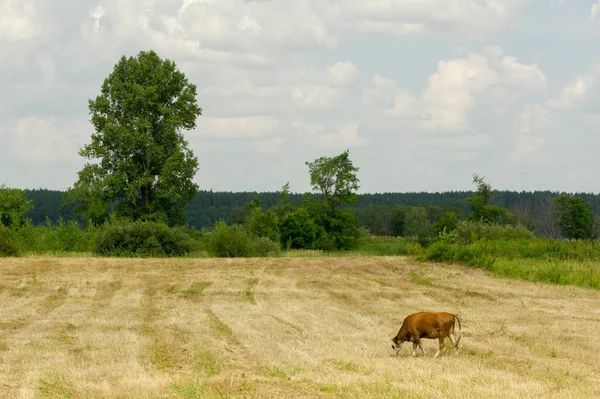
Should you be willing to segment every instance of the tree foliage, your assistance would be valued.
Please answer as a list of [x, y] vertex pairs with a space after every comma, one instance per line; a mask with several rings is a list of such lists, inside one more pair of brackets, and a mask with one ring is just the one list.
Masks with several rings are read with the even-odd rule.
[[25, 216], [33, 207], [33, 201], [27, 199], [24, 190], [13, 188], [8, 188], [3, 183], [0, 187], [0, 226], [13, 227], [19, 227], [23, 225], [25, 221]]
[[355, 192], [359, 189], [359, 180], [355, 174], [360, 168], [354, 167], [349, 157], [349, 149], [337, 156], [333, 157], [321, 157], [313, 161], [305, 163], [309, 169], [311, 187], [322, 196], [323, 200], [332, 208], [336, 208], [344, 204], [353, 204], [359, 199]]
[[477, 185], [477, 190], [468, 200], [471, 207], [472, 211], [469, 215], [468, 220], [479, 221], [486, 223], [491, 223], [496, 222], [499, 217], [505, 214], [506, 209], [494, 205], [490, 205], [490, 202], [494, 193], [489, 183], [485, 182], [484, 178], [477, 175], [478, 174], [473, 174], [473, 183]]
[[582, 239], [593, 238], [595, 221], [594, 215], [589, 205], [581, 198], [563, 194], [554, 199], [558, 212], [558, 225], [566, 237], [576, 239]]
[[311, 162], [305, 162], [309, 169], [311, 186], [318, 195], [314, 196], [307, 193], [301, 206], [307, 210], [309, 215], [322, 230], [317, 237], [318, 249], [348, 248], [348, 237], [359, 237], [359, 222], [354, 211], [341, 207], [354, 204], [358, 199], [356, 192], [359, 187], [357, 173], [359, 169], [352, 164], [349, 155], [349, 149], [334, 157], [321, 157]]
[[163, 60], [153, 51], [142, 51], [135, 57], [122, 57], [115, 66], [113, 71], [103, 82], [100, 95], [89, 101], [91, 122], [95, 129], [90, 144], [84, 146], [78, 154], [89, 160], [98, 160], [98, 163], [89, 163], [78, 173], [79, 179], [68, 192], [68, 202], [77, 202], [77, 211], [97, 222], [103, 222], [111, 211], [134, 220], [150, 220], [166, 222], [170, 225], [180, 225], [185, 223], [185, 206], [196, 194], [198, 187], [192, 180], [198, 169], [198, 162], [181, 133], [181, 129], [190, 130], [196, 126], [196, 120], [202, 111], [196, 101], [196, 86], [190, 83], [183, 73], [178, 70], [174, 62], [167, 59]]

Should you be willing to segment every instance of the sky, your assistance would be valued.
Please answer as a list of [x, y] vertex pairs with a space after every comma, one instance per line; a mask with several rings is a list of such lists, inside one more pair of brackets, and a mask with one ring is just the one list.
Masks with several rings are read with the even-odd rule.
[[600, 0], [99, 0], [0, 0], [0, 184], [18, 188], [64, 190], [73, 185], [85, 161], [77, 152], [89, 142], [94, 129], [89, 121], [88, 100], [98, 96], [102, 84], [122, 55], [131, 56], [150, 49], [171, 60], [197, 87], [199, 105], [203, 110], [194, 130], [182, 132], [200, 163], [195, 180], [202, 190], [229, 191], [275, 191], [288, 181], [292, 192], [310, 191], [307, 162], [322, 156], [334, 157], [349, 148], [352, 162], [359, 169], [360, 193], [473, 190], [472, 174], [483, 175], [493, 188], [501, 190], [600, 192], [600, 93]]

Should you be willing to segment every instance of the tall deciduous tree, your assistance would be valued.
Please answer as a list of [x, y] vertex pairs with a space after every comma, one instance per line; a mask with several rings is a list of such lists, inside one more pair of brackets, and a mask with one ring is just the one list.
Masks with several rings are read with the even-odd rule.
[[360, 168], [354, 167], [349, 157], [349, 149], [337, 156], [333, 157], [321, 157], [313, 161], [304, 163], [309, 167], [310, 180], [312, 188], [320, 194], [325, 202], [333, 208], [336, 208], [344, 204], [354, 204], [358, 199], [356, 192], [359, 187], [359, 180], [355, 174]]
[[103, 221], [112, 210], [118, 215], [136, 219], [162, 221], [172, 225], [185, 224], [184, 206], [197, 194], [198, 186], [192, 181], [198, 169], [198, 160], [190, 149], [181, 131], [193, 129], [202, 110], [196, 101], [196, 88], [176, 66], [173, 61], [161, 59], [154, 51], [142, 51], [135, 57], [122, 57], [114, 67], [113, 72], [105, 79], [101, 88], [101, 94], [89, 102], [91, 121], [95, 129], [90, 143], [80, 150], [79, 154], [86, 159], [99, 159], [98, 163], [89, 163], [78, 173], [79, 179], [68, 192], [67, 201], [79, 203], [78, 211], [98, 223]]

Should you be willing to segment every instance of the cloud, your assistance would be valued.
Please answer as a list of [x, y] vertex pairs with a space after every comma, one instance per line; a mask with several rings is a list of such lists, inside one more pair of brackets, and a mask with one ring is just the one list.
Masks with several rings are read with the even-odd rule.
[[326, 149], [333, 148], [341, 149], [359, 147], [367, 145], [368, 141], [365, 137], [361, 137], [358, 132], [360, 125], [358, 122], [351, 122], [331, 125], [306, 123], [301, 120], [295, 120], [292, 124], [298, 135], [303, 142], [310, 142], [314, 147]]
[[546, 143], [546, 137], [549, 131], [554, 125], [554, 118], [551, 112], [540, 104], [529, 104], [524, 106], [517, 122], [518, 129], [515, 146], [511, 159], [514, 161], [519, 161], [527, 163], [541, 163], [550, 159], [550, 154], [541, 150]]
[[596, 4], [592, 5], [590, 12], [590, 17], [592, 20], [596, 19], [597, 16], [600, 15], [600, 0], [598, 0]]
[[418, 96], [399, 87], [394, 80], [380, 75], [375, 75], [372, 80], [372, 86], [363, 91], [362, 103], [366, 106], [375, 109], [376, 114], [388, 118], [403, 120], [411, 120], [417, 122], [422, 129], [444, 131], [461, 131], [469, 128], [469, 111], [474, 107], [477, 97], [488, 89], [498, 86], [521, 92], [529, 90], [537, 91], [547, 89], [547, 78], [535, 63], [528, 65], [519, 63], [515, 57], [507, 56], [503, 57], [500, 48], [488, 48], [486, 54], [470, 53], [462, 58], [438, 61], [437, 71], [428, 78], [426, 87]]
[[276, 118], [263, 116], [235, 117], [221, 117], [201, 116], [198, 121], [196, 129], [192, 132], [188, 134], [192, 137], [200, 137], [224, 139], [252, 139], [261, 138], [272, 135], [276, 130], [278, 126], [278, 122]]
[[0, 129], [10, 149], [8, 156], [13, 156], [16, 162], [24, 166], [52, 166], [79, 163], [81, 158], [77, 155], [80, 148], [88, 141], [94, 128], [87, 122], [80, 120], [58, 120], [52, 116], [48, 118], [31, 116], [3, 125]]
[[499, 32], [514, 26], [516, 18], [523, 9], [531, 4], [536, 0], [492, 0], [484, 2], [469, 0], [456, 0], [451, 2], [436, 0], [404, 1], [375, 1], [345, 0], [340, 3], [343, 11], [342, 15], [347, 15], [345, 22], [345, 29], [361, 32], [398, 35], [410, 35], [425, 34], [448, 38], [459, 38], [463, 42], [484, 40]]
[[598, 99], [597, 91], [600, 86], [600, 63], [597, 63], [586, 72], [577, 76], [563, 89], [559, 95], [555, 96], [548, 100], [548, 106], [556, 109], [569, 110], [582, 109], [590, 105], [593, 101]]
[[4, 40], [11, 41], [29, 40], [36, 34], [35, 13], [35, 9], [32, 1], [22, 0], [5, 0], [0, 3], [0, 42]]
[[327, 68], [327, 74], [331, 84], [339, 85], [343, 86], [351, 84], [355, 81], [359, 74], [358, 68], [351, 62], [339, 62], [328, 67]]

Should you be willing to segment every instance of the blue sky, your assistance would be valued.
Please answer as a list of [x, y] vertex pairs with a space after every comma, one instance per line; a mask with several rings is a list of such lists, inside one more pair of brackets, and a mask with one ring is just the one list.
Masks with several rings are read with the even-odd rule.
[[61, 0], [0, 0], [0, 142], [0, 182], [10, 187], [64, 189], [72, 185], [85, 161], [76, 152], [91, 139], [92, 127], [88, 120], [87, 99], [93, 98], [121, 55], [131, 56], [152, 48], [162, 57], [172, 59], [198, 88], [198, 101], [204, 111], [194, 131], [184, 132], [201, 166], [195, 179], [202, 189], [275, 191], [288, 181], [294, 193], [310, 190], [306, 162], [321, 156], [334, 156], [349, 148], [353, 162], [360, 168], [361, 192], [436, 191], [473, 189], [471, 174], [483, 174], [495, 189], [600, 192], [596, 170], [600, 165], [600, 0], [337, 0], [203, 0]]

